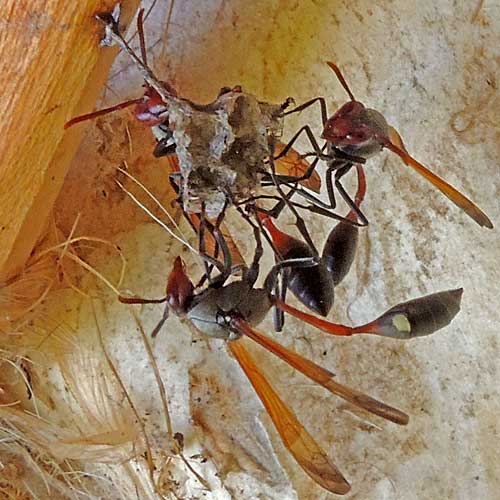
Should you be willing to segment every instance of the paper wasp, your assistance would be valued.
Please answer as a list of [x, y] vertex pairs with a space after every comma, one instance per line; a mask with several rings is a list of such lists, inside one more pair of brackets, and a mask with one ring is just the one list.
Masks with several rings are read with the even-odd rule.
[[[292, 99], [288, 99], [282, 104], [274, 104], [260, 101], [254, 96], [246, 92], [238, 85], [231, 88], [223, 87], [215, 100], [207, 104], [199, 104], [179, 96], [170, 83], [158, 80], [147, 63], [141, 10], [138, 17], [138, 31], [140, 39], [141, 58], [134, 52], [120, 32], [118, 23], [119, 9], [111, 13], [96, 16], [105, 24], [106, 34], [102, 45], [117, 44], [133, 59], [145, 81], [145, 92], [141, 98], [130, 100], [105, 109], [74, 118], [67, 123], [67, 127], [83, 121], [133, 105], [135, 118], [151, 127], [158, 142], [153, 154], [157, 156], [176, 154], [179, 170], [171, 175], [171, 180], [179, 196], [179, 202], [187, 219], [193, 213], [200, 214], [208, 231], [212, 231], [215, 220], [222, 221], [226, 208], [235, 203], [244, 204], [253, 202], [261, 187], [275, 187], [275, 191], [266, 197], [277, 202], [272, 211], [275, 217], [284, 206], [289, 206], [295, 216], [297, 226], [307, 244], [315, 251], [313, 241], [296, 208], [310, 209], [311, 205], [292, 204], [284, 195], [275, 177], [281, 175], [298, 179], [314, 191], [319, 189], [320, 177], [316, 172], [310, 172], [306, 179], [301, 179], [310, 166], [290, 147], [283, 153], [284, 145], [279, 142], [283, 123], [284, 110], [290, 105]], [[295, 192], [308, 198], [313, 204], [322, 202], [295, 186]], [[343, 219], [340, 215], [319, 206], [319, 212], [335, 219]], [[272, 161], [275, 155], [280, 155], [280, 160]], [[350, 155], [343, 156], [351, 160]]]
[[[386, 148], [399, 156], [405, 164], [414, 169], [480, 225], [492, 229], [493, 225], [489, 218], [468, 198], [412, 157], [406, 150], [400, 136], [394, 128], [389, 126], [382, 114], [356, 100], [338, 66], [332, 62], [327, 62], [352, 100], [342, 106], [332, 116], [328, 115], [325, 98], [317, 97], [285, 113], [285, 115], [302, 111], [317, 102], [320, 106], [323, 130], [321, 136], [326, 142], [327, 151], [320, 147], [309, 125], [301, 127], [280, 154], [284, 156], [301, 134], [305, 133], [314, 151], [310, 154], [327, 162], [326, 181], [330, 204], [328, 208], [334, 209], [336, 205], [333, 183], [341, 195], [351, 207], [356, 208], [340, 181], [341, 177], [346, 174], [355, 162], [341, 157], [339, 153], [362, 158], [366, 160]], [[367, 220], [359, 210], [357, 216], [362, 220]], [[285, 177], [280, 180], [285, 183], [290, 180]], [[316, 161], [311, 167], [309, 173], [314, 170]], [[308, 172], [303, 176], [307, 178]]]
[[[178, 256], [168, 279], [165, 296], [158, 299], [121, 296], [120, 301], [127, 304], [166, 303], [165, 313], [151, 335], [156, 336], [171, 311], [183, 318], [198, 331], [207, 336], [226, 340], [229, 349], [246, 374], [270, 416], [286, 447], [309, 476], [328, 491], [339, 494], [346, 494], [351, 487], [341, 473], [281, 399], [255, 363], [241, 338], [248, 337], [332, 393], [369, 412], [401, 425], [408, 424], [409, 417], [405, 413], [335, 381], [331, 372], [281, 345], [253, 328], [261, 322], [273, 306], [332, 335], [350, 336], [356, 334], [371, 334], [406, 340], [430, 334], [448, 325], [459, 311], [462, 289], [444, 291], [396, 305], [371, 322], [354, 327], [333, 323], [302, 311], [286, 303], [283, 296], [275, 293], [278, 278], [281, 273], [289, 271], [288, 285], [301, 301], [311, 308], [311, 288], [322, 288], [323, 284], [316, 276], [318, 265], [324, 266], [332, 282], [325, 294], [333, 300], [333, 285], [338, 284], [351, 266], [357, 236], [355, 232], [344, 233], [346, 227], [358, 229], [342, 220], [332, 230], [320, 262], [309, 252], [305, 244], [269, 226], [270, 219], [254, 214], [241, 213], [252, 226], [256, 244], [252, 263], [240, 279], [228, 282], [232, 269], [230, 248], [225, 248], [227, 269], [214, 279], [204, 279], [210, 283], [199, 292], [187, 275], [183, 261]], [[274, 243], [288, 258], [279, 260], [267, 274], [263, 287], [255, 287], [259, 272], [259, 265], [263, 252], [261, 237], [263, 228], [259, 221], [273, 233]], [[364, 179], [362, 169], [358, 167], [359, 184], [356, 199], [359, 206], [364, 194]], [[290, 240], [292, 249], [300, 242], [300, 252], [283, 252]], [[345, 248], [352, 248], [352, 252], [346, 252]], [[354, 217], [352, 210], [348, 217]]]
[[[306, 473], [315, 481], [330, 492], [344, 495], [351, 487], [339, 470], [280, 398], [254, 361], [246, 348], [242, 339], [248, 337], [282, 360], [331, 392], [358, 407], [400, 425], [407, 425], [409, 418], [405, 413], [334, 380], [334, 374], [252, 328], [259, 324], [273, 305], [333, 335], [372, 334], [401, 339], [407, 339], [428, 335], [449, 324], [459, 311], [462, 293], [461, 289], [445, 291], [396, 305], [374, 320], [364, 325], [353, 327], [331, 323], [303, 312], [283, 302], [272, 294], [277, 273], [275, 267], [269, 272], [262, 288], [255, 287], [262, 247], [258, 236], [253, 263], [240, 280], [228, 283], [219, 281], [196, 293], [194, 285], [187, 275], [183, 261], [178, 256], [168, 279], [165, 297], [153, 300], [134, 297], [119, 297], [123, 303], [156, 303], [165, 302], [167, 306], [161, 324], [167, 318], [169, 310], [186, 319], [191, 326], [208, 337], [225, 339], [229, 349], [247, 376], [270, 416], [286, 447]], [[292, 259], [277, 264], [278, 269], [284, 266], [311, 266], [311, 259]]]

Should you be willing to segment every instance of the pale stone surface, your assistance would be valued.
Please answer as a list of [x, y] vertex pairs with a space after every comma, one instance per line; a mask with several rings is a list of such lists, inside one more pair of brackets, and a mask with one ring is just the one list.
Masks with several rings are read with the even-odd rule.
[[[498, 499], [499, 475], [498, 306], [500, 243], [497, 230], [483, 230], [391, 154], [384, 152], [367, 166], [368, 195], [364, 208], [372, 224], [362, 232], [353, 270], [337, 292], [332, 319], [355, 323], [366, 322], [398, 302], [446, 288], [465, 287], [462, 311], [450, 326], [436, 335], [407, 343], [379, 338], [333, 339], [291, 320], [278, 340], [335, 372], [340, 380], [409, 412], [410, 425], [402, 428], [355, 410], [308, 381], [257, 347], [253, 351], [285, 400], [352, 483], [350, 498], [375, 499]], [[498, 96], [497, 92], [499, 7], [494, 2], [406, 1], [373, 3], [368, 1], [270, 2], [226, 1], [201, 2], [185, 1], [176, 3], [168, 38], [168, 47], [160, 60], [161, 44], [156, 47], [154, 63], [160, 78], [168, 78], [183, 95], [200, 102], [211, 101], [220, 87], [239, 84], [262, 99], [276, 103], [291, 95], [299, 102], [322, 94], [333, 110], [345, 101], [345, 94], [324, 61], [337, 61], [358, 99], [383, 112], [389, 122], [399, 130], [410, 153], [476, 200], [497, 226], [500, 219], [498, 161]], [[174, 428], [184, 433], [189, 453], [204, 453], [208, 464], [193, 464], [215, 489], [203, 498], [236, 498], [311, 499], [333, 498], [310, 481], [287, 453], [243, 374], [218, 340], [207, 343], [181, 329], [176, 318], [170, 319], [153, 346], [169, 391]], [[130, 264], [126, 287], [141, 295], [161, 296], [170, 258], [180, 253], [180, 246], [169, 247], [169, 237], [157, 227], [147, 225], [131, 231], [120, 242]], [[111, 339], [124, 379], [129, 381], [141, 407], [160, 422], [160, 405], [143, 351], [130, 348], [135, 329], [125, 308], [112, 299], [105, 309]], [[141, 82], [132, 67], [109, 84], [121, 95], [139, 95]], [[314, 109], [288, 121], [285, 137], [307, 121], [319, 129], [319, 113]], [[308, 223], [319, 245], [325, 240], [329, 224], [312, 216]], [[140, 316], [149, 330], [161, 316], [161, 308], [145, 307]], [[149, 32], [160, 32], [165, 16], [158, 9], [146, 24]], [[199, 485], [192, 481], [190, 495], [200, 495]], [[250, 251], [247, 236], [237, 238]], [[270, 332], [269, 320], [260, 329]], [[213, 475], [216, 469], [223, 484]]]

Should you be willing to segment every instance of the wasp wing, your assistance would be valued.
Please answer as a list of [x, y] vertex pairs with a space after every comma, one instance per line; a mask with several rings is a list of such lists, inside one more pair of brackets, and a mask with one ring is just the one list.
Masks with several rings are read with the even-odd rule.
[[354, 405], [374, 414], [398, 424], [405, 425], [408, 423], [409, 419], [408, 415], [365, 394], [350, 388], [334, 381], [335, 374], [296, 353], [286, 348], [257, 331], [244, 322], [239, 320], [234, 320], [234, 325], [239, 331], [253, 340], [303, 374], [329, 391]]
[[271, 418], [286, 447], [306, 473], [316, 482], [329, 491], [336, 494], [345, 494], [350, 490], [350, 486], [341, 473], [298, 420], [294, 413], [290, 410], [280, 398], [259, 369], [241, 341], [241, 340], [229, 342], [229, 348], [248, 378]]
[[[291, 148], [286, 155], [274, 161], [277, 174], [297, 177], [301, 177], [308, 171], [310, 164], [295, 150]], [[301, 185], [319, 194], [321, 187], [321, 176], [314, 170], [309, 178], [304, 180], [300, 181]], [[275, 147], [275, 153], [277, 157], [286, 145], [282, 143], [278, 143]]]
[[465, 212], [482, 227], [493, 228], [493, 224], [486, 214], [476, 205], [469, 199], [455, 188], [435, 174], [407, 153], [401, 138], [397, 132], [391, 127], [388, 140], [385, 144], [385, 146], [400, 157], [406, 165], [411, 167], [430, 182], [455, 204]]
[[389, 125], [388, 132], [388, 137], [390, 142], [395, 146], [399, 148], [403, 151], [408, 154], [408, 152], [400, 135], [394, 127], [390, 126]]

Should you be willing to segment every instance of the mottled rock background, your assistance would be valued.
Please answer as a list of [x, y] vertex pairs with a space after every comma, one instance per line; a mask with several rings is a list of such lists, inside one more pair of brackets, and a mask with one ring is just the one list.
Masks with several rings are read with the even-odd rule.
[[[390, 153], [383, 153], [367, 165], [368, 196], [364, 208], [372, 224], [363, 232], [354, 268], [338, 292], [332, 318], [354, 323], [365, 322], [397, 302], [443, 289], [464, 286], [463, 309], [451, 326], [431, 337], [407, 343], [375, 338], [334, 339], [289, 320], [285, 332], [275, 338], [334, 371], [339, 379], [410, 413], [410, 425], [401, 428], [351, 408], [257, 348], [252, 350], [282, 395], [352, 483], [351, 499], [491, 499], [499, 497], [499, 373], [498, 310], [500, 244], [499, 231], [482, 229]], [[200, 2], [183, 0], [175, 3], [167, 38], [164, 34], [167, 6], [156, 6], [146, 24], [152, 62], [159, 76], [170, 80], [181, 94], [200, 102], [210, 102], [220, 87], [240, 84], [264, 100], [279, 102], [292, 95], [298, 103], [322, 94], [333, 111], [346, 100], [345, 93], [323, 61], [332, 59], [340, 65], [357, 99], [383, 112], [390, 123], [399, 130], [410, 153], [476, 201], [496, 225], [500, 226], [498, 92], [500, 5], [492, 1], [368, 1], [214, 0]], [[246, 379], [219, 341], [207, 343], [180, 329], [178, 320], [171, 318], [153, 346], [169, 391], [174, 428], [184, 433], [188, 454], [203, 453], [208, 463], [193, 462], [193, 466], [208, 479], [215, 490], [202, 498], [273, 499], [313, 499], [334, 498], [309, 480], [286, 451]], [[160, 296], [172, 257], [181, 252], [180, 246], [153, 223], [131, 224], [132, 216], [138, 210], [109, 183], [105, 196], [86, 205], [87, 230], [97, 218], [105, 236], [119, 232], [120, 244], [130, 262], [126, 287], [138, 294]], [[121, 372], [152, 421], [159, 418], [160, 405], [149, 365], [142, 351], [133, 348], [137, 335], [130, 314], [112, 296], [100, 313]], [[141, 79], [125, 58], [118, 61], [127, 68], [111, 78], [104, 102], [141, 94]], [[314, 108], [288, 121], [287, 137], [302, 123], [311, 123], [319, 131], [319, 112]], [[92, 178], [91, 154], [96, 132], [94, 127], [81, 154], [96, 193], [100, 191], [99, 176]], [[162, 313], [158, 307], [144, 307], [140, 312], [146, 328], [151, 329]], [[308, 222], [319, 244], [324, 240], [329, 224], [312, 216]], [[159, 194], [166, 191], [167, 181], [156, 170], [148, 177]], [[101, 130], [103, 149], [120, 127], [117, 123]], [[186, 497], [202, 495], [197, 482], [186, 483]], [[149, 134], [131, 124], [136, 144]], [[68, 179], [77, 179], [78, 158]], [[87, 321], [83, 307], [80, 326]], [[261, 329], [271, 331], [270, 320]], [[65, 211], [70, 226], [71, 210]]]

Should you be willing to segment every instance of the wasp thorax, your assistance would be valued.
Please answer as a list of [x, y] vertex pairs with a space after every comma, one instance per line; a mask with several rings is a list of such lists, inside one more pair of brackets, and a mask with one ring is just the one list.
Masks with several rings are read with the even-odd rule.
[[187, 313], [187, 317], [198, 330], [207, 336], [229, 340], [235, 339], [235, 335], [240, 335], [231, 328], [231, 319], [240, 318], [252, 326], [260, 323], [266, 315], [272, 304], [266, 289], [256, 289], [251, 287], [245, 281], [235, 281], [221, 288], [210, 288], [204, 293], [197, 297]]

